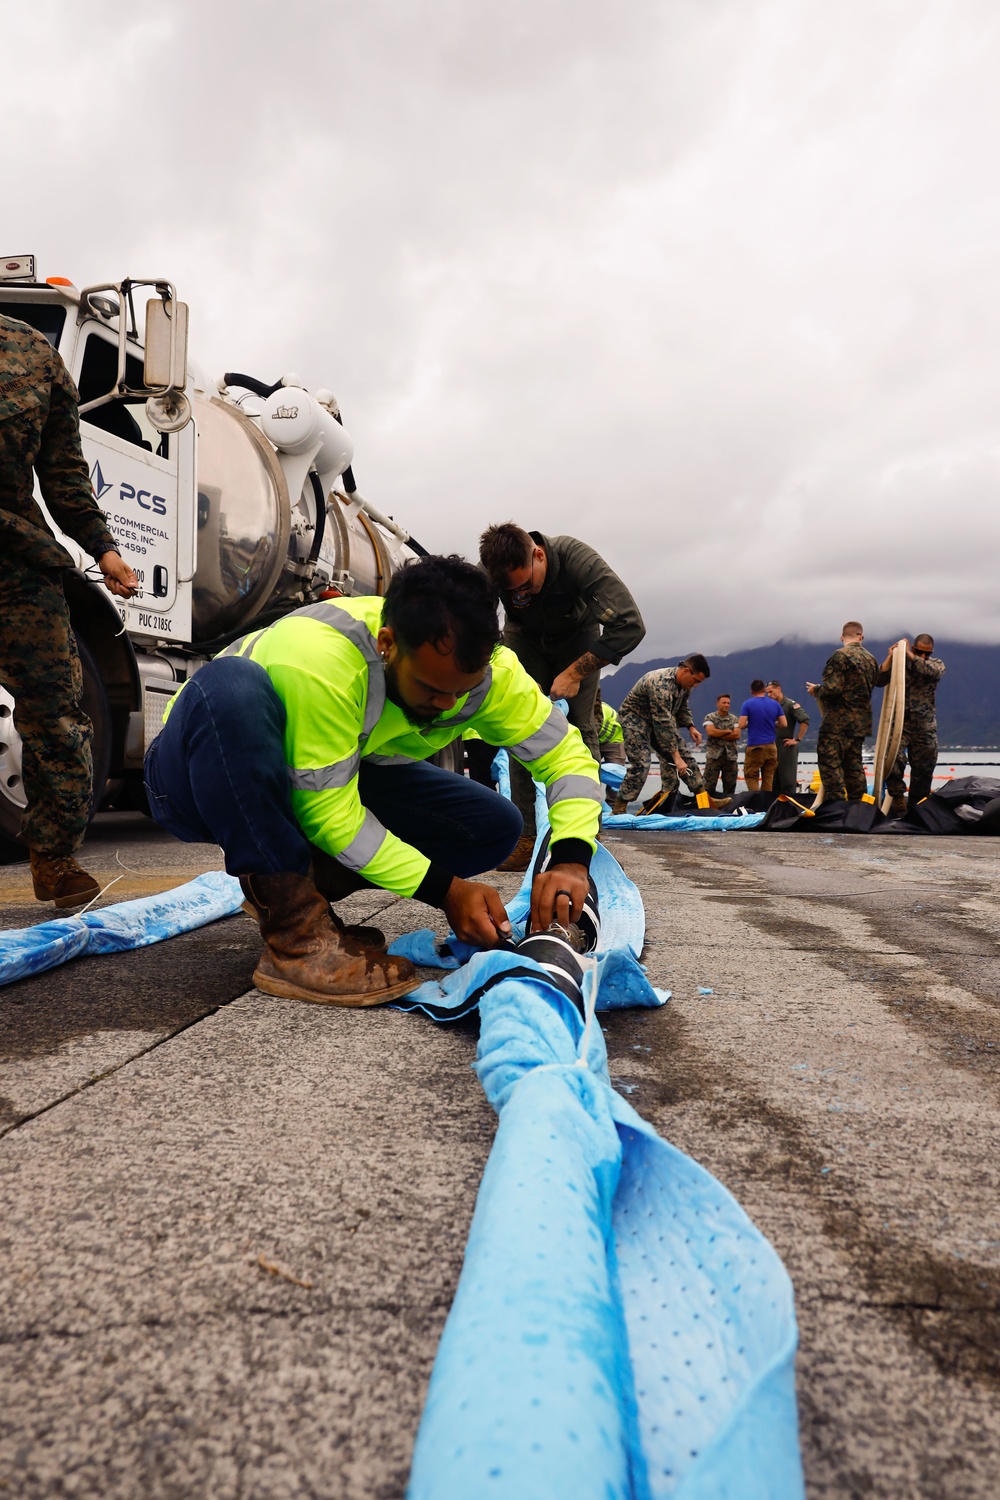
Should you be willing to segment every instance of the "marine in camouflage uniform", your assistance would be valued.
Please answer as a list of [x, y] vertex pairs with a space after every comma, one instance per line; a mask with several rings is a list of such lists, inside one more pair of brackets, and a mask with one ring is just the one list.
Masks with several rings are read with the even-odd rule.
[[[732, 796], [736, 789], [738, 773], [739, 740], [715, 740], [706, 733], [706, 747], [704, 781], [710, 796], [715, 794], [719, 777], [721, 773], [723, 795]], [[722, 731], [734, 731], [739, 729], [739, 717], [731, 712], [723, 713], [717, 709], [704, 716], [704, 727], [710, 726]]]
[[[691, 750], [681, 739], [679, 729], [693, 727], [693, 719], [688, 704], [690, 689], [683, 689], [676, 680], [677, 668], [662, 668], [645, 674], [628, 693], [619, 712], [629, 769], [615, 799], [629, 804], [638, 797], [648, 777], [653, 748], [659, 757], [662, 791], [668, 795], [676, 791], [681, 778], [694, 796], [705, 790], [704, 780]], [[686, 772], [679, 773], [674, 761], [674, 752], [679, 750], [687, 766]]]
[[[923, 656], [908, 646], [907, 653], [903, 734], [898, 756], [886, 779], [886, 790], [895, 799], [903, 799], [906, 795], [904, 776], [907, 758], [910, 764], [910, 806], [915, 806], [930, 794], [938, 755], [936, 711], [936, 689], [945, 669], [944, 661], [932, 655]], [[889, 682], [890, 670], [882, 669], [876, 685], [884, 685]]]
[[815, 695], [821, 706], [824, 716], [818, 733], [817, 754], [819, 772], [827, 800], [860, 800], [869, 792], [862, 759], [863, 741], [872, 731], [871, 695], [880, 671], [879, 663], [863, 646], [861, 637], [844, 636], [844, 644], [832, 654], [825, 665], [821, 683], [815, 687]]
[[60, 357], [44, 337], [26, 325], [0, 315], [0, 682], [15, 699], [14, 722], [23, 742], [23, 785], [28, 804], [22, 819], [21, 837], [31, 850], [58, 857], [70, 856], [81, 844], [90, 813], [92, 795], [91, 722], [81, 707], [82, 669], [63, 588], [63, 573], [74, 561], [54, 537], [33, 494], [32, 470], [37, 476], [44, 501], [60, 527], [96, 559], [118, 548], [95, 501], [80, 439], [76, 389]]

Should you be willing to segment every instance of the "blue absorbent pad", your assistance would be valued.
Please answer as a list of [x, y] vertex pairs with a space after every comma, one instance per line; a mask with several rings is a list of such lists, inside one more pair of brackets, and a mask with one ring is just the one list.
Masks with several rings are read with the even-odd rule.
[[[598, 1010], [632, 1007], [657, 1007], [669, 1000], [669, 993], [651, 985], [639, 960], [644, 941], [644, 911], [640, 893], [608, 849], [598, 843], [591, 864], [601, 912], [600, 980], [597, 999]], [[419, 966], [456, 971], [481, 951], [451, 935], [441, 941], [431, 929], [419, 929], [390, 942], [388, 952], [406, 957]], [[476, 1000], [470, 1000], [463, 971], [455, 980], [429, 981], [396, 1003], [397, 1008], [422, 1012], [437, 1021], [456, 1020], [476, 1008]], [[524, 935], [524, 927], [530, 908], [533, 858], [519, 890], [507, 907], [515, 942]], [[546, 829], [540, 826], [535, 854], [543, 841]]]
[[603, 1035], [593, 1016], [595, 973], [587, 975], [588, 1022], [541, 972], [531, 974], [518, 954], [480, 954], [450, 980], [480, 993], [481, 1033], [476, 1071], [501, 1120], [478, 1198], [459, 1287], [441, 1341], [414, 1454], [408, 1500], [465, 1500], [480, 1495], [510, 1500], [796, 1500], [803, 1495], [794, 1386], [795, 1320], [791, 1285], [778, 1256], [728, 1192], [701, 1167], [663, 1141], [610, 1086]]
[[[638, 960], [643, 948], [645, 921], [641, 898], [634, 884], [608, 849], [598, 843], [589, 868], [597, 888], [601, 914], [602, 949], [628, 951]], [[452, 969], [467, 961], [478, 949], [450, 935], [442, 941], [437, 939], [431, 929], [421, 929], [404, 935], [389, 945], [390, 953], [402, 955], [419, 965]], [[524, 928], [530, 909], [534, 854], [519, 889], [506, 908], [513, 930], [513, 940], [517, 941], [524, 936]], [[535, 849], [537, 853], [547, 830], [547, 822], [538, 832]]]
[[145, 946], [206, 924], [238, 911], [243, 899], [238, 880], [222, 872], [209, 872], [172, 890], [152, 896], [45, 922], [26, 928], [0, 931], [0, 986], [46, 970], [82, 954], [104, 954]]
[[767, 816], [766, 812], [750, 813], [742, 816], [704, 815], [667, 816], [654, 813], [639, 816], [627, 813], [614, 815], [606, 811], [603, 817], [603, 828], [609, 830], [619, 829], [660, 830], [676, 832], [691, 831], [745, 831], [758, 827]]
[[[400, 954], [423, 966], [451, 967], [454, 971], [442, 980], [429, 980], [392, 1004], [395, 1008], [410, 1012], [419, 1012], [438, 1022], [458, 1020], [474, 1011], [479, 1005], [478, 988], [469, 988], [467, 963], [460, 966], [457, 959], [449, 954], [441, 956], [433, 932], [425, 929], [397, 940], [389, 946], [389, 952]], [[656, 1008], [669, 1001], [670, 993], [656, 988], [649, 981], [642, 965], [627, 951], [613, 950], [599, 956], [596, 961], [600, 972], [597, 1006], [598, 1011], [635, 1007]], [[474, 957], [486, 966], [476, 971], [492, 982], [491, 966], [500, 977], [506, 973], [509, 959], [514, 956], [520, 969], [545, 976], [545, 971], [531, 959], [503, 950], [475, 951]], [[463, 950], [466, 944], [455, 944]]]

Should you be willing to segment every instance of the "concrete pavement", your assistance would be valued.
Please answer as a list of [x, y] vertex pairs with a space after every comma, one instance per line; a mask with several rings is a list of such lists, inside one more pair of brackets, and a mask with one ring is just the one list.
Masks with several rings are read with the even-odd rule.
[[[472, 1073], [475, 1024], [441, 1028], [395, 1011], [344, 1012], [268, 999], [249, 988], [259, 940], [250, 919], [239, 916], [136, 954], [83, 960], [0, 992], [0, 1251], [0, 1496], [400, 1497], [435, 1346], [453, 1294], [471, 1211], [495, 1124]], [[664, 1011], [618, 1013], [604, 1020], [614, 1077], [635, 1107], [726, 1182], [777, 1246], [795, 1281], [802, 1336], [799, 1379], [803, 1443], [810, 1496], [991, 1497], [996, 1490], [1000, 1217], [996, 1189], [1000, 973], [994, 844], [986, 840], [893, 840], [804, 835], [638, 833], [610, 843], [646, 898], [650, 976], [675, 992]], [[177, 845], [138, 817], [101, 817], [88, 840], [87, 864], [101, 874], [132, 870], [108, 896], [121, 900], [219, 866], [218, 850]], [[17, 926], [41, 916], [20, 866], [0, 870], [0, 921]], [[372, 914], [392, 934], [438, 915], [370, 894], [348, 904], [353, 920]]]
[[1000, 927], [995, 898], [1000, 850], [993, 840], [747, 834], [649, 835], [613, 847], [645, 893], [649, 970], [675, 994], [663, 1013], [617, 1015], [608, 1029], [615, 1080], [665, 1136], [709, 1167], [734, 1193], [781, 1253], [795, 1284], [801, 1339], [799, 1382], [801, 1432], [810, 1497], [991, 1497], [997, 1492], [1000, 1269], [997, 1054], [1000, 1049]]

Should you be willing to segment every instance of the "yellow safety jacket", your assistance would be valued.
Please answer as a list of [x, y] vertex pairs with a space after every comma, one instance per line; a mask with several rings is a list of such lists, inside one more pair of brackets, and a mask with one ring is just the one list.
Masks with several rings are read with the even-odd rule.
[[623, 732], [618, 713], [608, 704], [602, 702], [602, 723], [599, 729], [599, 743], [604, 744], [623, 743]]
[[384, 603], [381, 597], [358, 597], [318, 603], [299, 610], [227, 647], [222, 655], [244, 655], [264, 668], [287, 711], [284, 745], [294, 815], [309, 841], [380, 887], [405, 896], [413, 895], [431, 867], [428, 857], [384, 828], [360, 800], [357, 775], [362, 761], [380, 765], [426, 759], [472, 728], [490, 744], [507, 748], [546, 789], [553, 844], [562, 839], [581, 840], [594, 852], [603, 796], [597, 766], [578, 733], [539, 688], [507, 647], [496, 647], [482, 682], [432, 724], [418, 728], [386, 697], [383, 665], [376, 643]]

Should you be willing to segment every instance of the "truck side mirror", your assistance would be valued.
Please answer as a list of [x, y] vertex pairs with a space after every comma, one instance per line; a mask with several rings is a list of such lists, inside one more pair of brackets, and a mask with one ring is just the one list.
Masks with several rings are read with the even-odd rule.
[[188, 305], [173, 299], [154, 298], [146, 303], [145, 336], [144, 383], [147, 389], [158, 391], [183, 391], [187, 381]]

